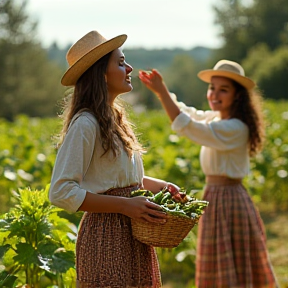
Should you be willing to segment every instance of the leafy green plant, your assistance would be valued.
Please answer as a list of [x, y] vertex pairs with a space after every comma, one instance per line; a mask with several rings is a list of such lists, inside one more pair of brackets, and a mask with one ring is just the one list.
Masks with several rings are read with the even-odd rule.
[[[19, 205], [19, 197], [11, 197], [12, 191], [25, 187], [31, 187], [31, 189], [42, 189], [50, 181], [57, 150], [53, 148], [54, 140], [50, 138], [59, 132], [60, 124], [59, 118], [30, 118], [20, 114], [13, 123], [0, 118], [0, 209], [1, 213], [14, 211], [15, 205]], [[201, 198], [202, 189], [205, 182], [205, 177], [200, 166], [199, 158], [200, 146], [183, 137], [179, 137], [171, 130], [169, 119], [163, 110], [154, 111], [148, 110], [143, 113], [138, 113], [131, 113], [131, 121], [136, 124], [136, 131], [147, 150], [143, 157], [146, 175], [164, 179], [177, 184], [181, 187], [198, 191], [197, 198]], [[266, 123], [266, 140], [264, 149], [261, 154], [251, 160], [251, 172], [245, 181], [253, 199], [262, 212], [287, 212], [288, 195], [287, 191], [288, 167], [288, 101], [270, 101], [266, 100], [264, 104]], [[157, 249], [164, 284], [177, 283], [176, 287], [192, 287], [194, 283], [195, 267], [195, 254], [197, 230], [195, 226], [189, 234], [189, 237], [176, 248], [171, 250]], [[8, 238], [9, 232], [3, 230], [3, 222], [6, 216], [2, 215], [0, 219], [0, 287], [12, 287], [25, 282], [25, 274], [23, 270], [13, 274], [13, 268], [16, 264], [13, 258], [17, 253], [6, 245], [11, 245], [12, 239], [15, 250], [15, 236]], [[81, 213], [70, 214], [59, 208], [55, 213], [51, 211], [47, 221], [51, 224], [49, 234], [57, 243], [58, 255], [69, 255], [64, 251], [74, 251], [75, 241], [67, 238], [70, 222], [78, 225], [81, 217]], [[65, 273], [60, 272], [62, 268], [61, 262], [54, 261], [54, 267], [50, 259], [44, 269], [40, 269], [40, 282], [48, 282], [68, 287], [74, 287], [75, 269], [71, 268]], [[276, 264], [275, 270], [280, 272], [282, 279], [287, 278], [287, 264], [282, 264], [286, 258], [282, 252]], [[57, 257], [56, 248], [48, 258]], [[23, 238], [20, 242], [25, 242]], [[280, 271], [285, 270], [285, 274]]]
[[14, 122], [9, 122], [0, 118], [0, 133], [1, 137], [0, 146], [0, 208], [1, 213], [8, 212], [9, 208], [15, 205], [14, 199], [11, 195], [11, 191], [26, 187], [31, 187], [31, 189], [42, 189], [46, 184], [50, 182], [51, 175], [56, 155], [55, 145], [55, 139], [50, 139], [53, 135], [55, 136], [58, 131], [59, 119], [55, 118], [48, 119], [30, 118], [24, 115], [18, 115]]
[[[13, 194], [17, 204], [8, 212], [1, 216], [0, 221], [0, 253], [5, 269], [0, 275], [0, 287], [17, 287], [14, 285], [22, 285], [27, 284], [31, 287], [38, 288], [47, 287], [52, 284], [58, 287], [73, 287], [72, 279], [75, 274], [75, 258], [74, 251], [76, 235], [76, 228], [64, 218], [60, 218], [57, 213], [63, 210], [51, 205], [48, 198], [48, 190], [49, 186], [47, 184], [46, 189], [40, 190], [32, 190], [29, 188], [19, 189], [18, 192]], [[64, 282], [69, 283], [66, 278], [70, 275], [70, 286], [64, 286]]]
[[266, 139], [263, 151], [255, 158], [251, 159], [251, 172], [246, 180], [254, 200], [258, 205], [265, 206], [271, 210], [278, 211], [287, 211], [288, 207], [288, 195], [286, 192], [287, 188], [288, 170], [288, 136], [287, 132], [288, 126], [288, 105], [287, 101], [281, 101], [277, 102], [271, 101], [266, 101], [264, 108], [266, 123]]

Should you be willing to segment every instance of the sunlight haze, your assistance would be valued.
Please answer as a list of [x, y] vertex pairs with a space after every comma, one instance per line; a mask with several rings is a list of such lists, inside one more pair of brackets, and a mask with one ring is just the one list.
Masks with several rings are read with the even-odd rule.
[[47, 47], [56, 41], [59, 46], [63, 47], [76, 41], [85, 34], [92, 30], [97, 30], [106, 38], [117, 36], [119, 34], [127, 34], [128, 38], [124, 47], [133, 48], [159, 49], [166, 48], [179, 48], [190, 49], [196, 46], [203, 46], [211, 48], [218, 48], [221, 44], [221, 40], [218, 35], [220, 30], [214, 23], [215, 15], [212, 6], [217, 0], [203, 0], [199, 1], [191, 0], [147, 0], [145, 1], [135, 0], [28, 0], [27, 11], [32, 19], [38, 21], [38, 37], [43, 46]]

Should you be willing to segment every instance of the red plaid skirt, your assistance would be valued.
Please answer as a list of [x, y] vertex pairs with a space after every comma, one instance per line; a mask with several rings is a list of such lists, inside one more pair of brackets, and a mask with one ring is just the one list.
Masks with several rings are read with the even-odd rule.
[[[115, 213], [85, 213], [81, 221], [76, 246], [76, 256], [77, 288], [157, 288], [162, 287], [159, 266], [155, 249], [134, 239], [132, 235], [131, 224], [130, 218], [124, 215]], [[118, 188], [110, 190], [104, 194], [118, 196], [129, 197], [131, 192], [139, 187], [134, 187]]]
[[196, 264], [196, 287], [201, 288], [272, 288], [277, 287], [276, 280], [272, 269], [267, 251], [264, 226], [259, 214], [246, 190], [241, 183], [241, 179], [232, 179], [220, 176], [207, 176], [204, 199], [209, 201], [209, 205], [200, 219], [198, 228], [198, 232]]

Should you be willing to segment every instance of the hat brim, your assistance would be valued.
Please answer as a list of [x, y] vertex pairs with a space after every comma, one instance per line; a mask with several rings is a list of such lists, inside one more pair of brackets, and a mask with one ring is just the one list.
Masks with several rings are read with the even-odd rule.
[[127, 35], [123, 34], [115, 37], [95, 47], [88, 52], [79, 59], [70, 67], [67, 70], [64, 74], [61, 80], [61, 84], [65, 86], [74, 86], [82, 74], [94, 64], [94, 63], [107, 54], [123, 45], [127, 38]]
[[209, 83], [211, 83], [211, 78], [214, 76], [219, 76], [228, 78], [233, 80], [245, 87], [246, 89], [250, 90], [256, 86], [255, 82], [253, 81], [249, 78], [232, 72], [220, 70], [215, 70], [209, 69], [211, 70], [205, 70], [201, 71], [196, 75], [203, 81]]

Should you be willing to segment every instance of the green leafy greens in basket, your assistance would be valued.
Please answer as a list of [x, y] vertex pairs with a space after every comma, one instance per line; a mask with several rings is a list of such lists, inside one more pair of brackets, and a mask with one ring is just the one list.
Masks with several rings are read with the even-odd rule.
[[172, 193], [165, 187], [164, 189], [155, 194], [148, 190], [144, 190], [142, 189], [136, 190], [131, 193], [131, 197], [144, 196], [148, 198], [152, 202], [160, 205], [163, 210], [167, 213], [173, 215], [183, 217], [188, 217], [192, 219], [197, 223], [200, 217], [204, 213], [204, 209], [208, 206], [209, 202], [208, 201], [200, 200], [196, 199], [194, 196], [188, 195], [184, 189], [180, 189], [180, 191], [176, 193]]

